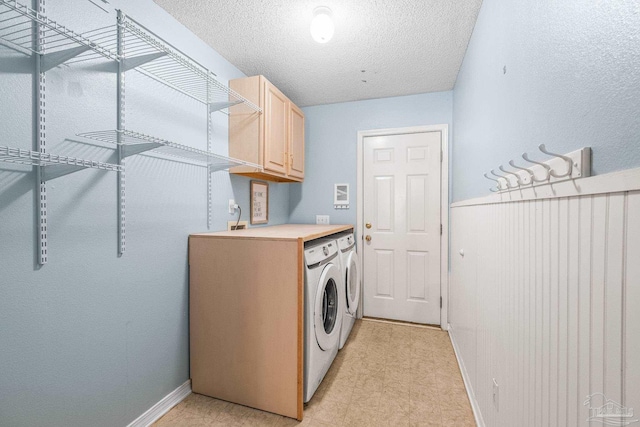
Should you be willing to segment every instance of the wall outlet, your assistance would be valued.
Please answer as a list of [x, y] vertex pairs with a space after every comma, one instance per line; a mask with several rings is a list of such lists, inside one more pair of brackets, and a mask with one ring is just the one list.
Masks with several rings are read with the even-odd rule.
[[328, 215], [316, 215], [316, 224], [330, 224], [330, 216]]
[[230, 215], [235, 213], [235, 200], [233, 199], [229, 199], [228, 211]]
[[[228, 221], [227, 224], [227, 230], [230, 231], [246, 229], [248, 226], [248, 222], [246, 221], [240, 221], [238, 224], [238, 221]], [[237, 223], [237, 227], [236, 229], [236, 225]]]
[[493, 403], [495, 408], [499, 413], [499, 386], [495, 378], [493, 378]]

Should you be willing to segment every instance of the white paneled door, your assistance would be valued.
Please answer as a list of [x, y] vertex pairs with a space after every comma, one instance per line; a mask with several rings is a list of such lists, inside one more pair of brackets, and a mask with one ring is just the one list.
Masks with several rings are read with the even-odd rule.
[[441, 131], [425, 132], [365, 137], [363, 145], [364, 162], [363, 167], [363, 219], [365, 224], [363, 248], [364, 266], [363, 282], [364, 290], [363, 310], [365, 316], [398, 320], [427, 324], [440, 324], [440, 241], [441, 225], [440, 221], [441, 161]]

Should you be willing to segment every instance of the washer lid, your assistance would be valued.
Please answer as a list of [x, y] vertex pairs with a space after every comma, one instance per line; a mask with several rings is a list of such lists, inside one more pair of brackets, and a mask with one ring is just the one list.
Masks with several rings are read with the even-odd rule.
[[360, 283], [360, 277], [358, 263], [358, 256], [355, 251], [351, 251], [348, 256], [346, 264], [345, 285], [346, 288], [347, 312], [355, 316], [359, 304], [361, 284]]
[[317, 289], [314, 307], [314, 328], [316, 337], [318, 344], [322, 350], [330, 350], [337, 346], [339, 341], [342, 315], [344, 308], [340, 299], [339, 286], [343, 286], [340, 269], [332, 263], [328, 263], [323, 269]]

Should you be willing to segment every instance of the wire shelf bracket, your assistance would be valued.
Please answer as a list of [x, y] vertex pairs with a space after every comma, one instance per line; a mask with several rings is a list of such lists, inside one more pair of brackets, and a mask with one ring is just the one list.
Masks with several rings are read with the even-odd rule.
[[43, 54], [41, 58], [42, 64], [41, 70], [44, 72], [48, 71], [70, 60], [91, 49], [91, 46], [82, 46], [68, 49], [56, 52], [49, 54]]
[[138, 56], [130, 58], [126, 58], [122, 59], [123, 67], [122, 67], [125, 72], [139, 67], [147, 63], [163, 57], [167, 55], [165, 52], [159, 52], [157, 53], [153, 53], [145, 55]]
[[213, 102], [208, 104], [209, 108], [209, 113], [210, 113], [226, 109], [232, 106], [237, 105], [242, 103], [241, 99], [235, 101], [221, 102]]

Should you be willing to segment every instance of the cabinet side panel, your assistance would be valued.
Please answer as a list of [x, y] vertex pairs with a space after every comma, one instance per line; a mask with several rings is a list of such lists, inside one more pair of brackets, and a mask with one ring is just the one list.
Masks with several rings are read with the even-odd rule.
[[[236, 158], [258, 164], [262, 164], [263, 161], [260, 150], [261, 133], [261, 124], [262, 116], [240, 104], [229, 108], [229, 154], [232, 158]], [[259, 76], [237, 79], [229, 81], [229, 87], [256, 105], [261, 105], [260, 75]], [[241, 166], [241, 167], [232, 168], [230, 172], [248, 172], [255, 171], [255, 169]]]
[[290, 135], [289, 146], [290, 154], [289, 175], [300, 179], [304, 178], [304, 119], [304, 113], [294, 104], [290, 102]]
[[298, 377], [297, 390], [297, 419], [302, 421], [303, 417], [303, 400], [304, 378], [304, 291], [305, 287], [304, 280], [304, 243], [303, 239], [298, 239], [297, 244], [298, 258], [297, 263], [298, 285], [298, 358], [297, 373]]
[[299, 418], [299, 288], [298, 243], [294, 241], [275, 241], [207, 238], [190, 238], [190, 339], [192, 388], [194, 392], [295, 418]]

